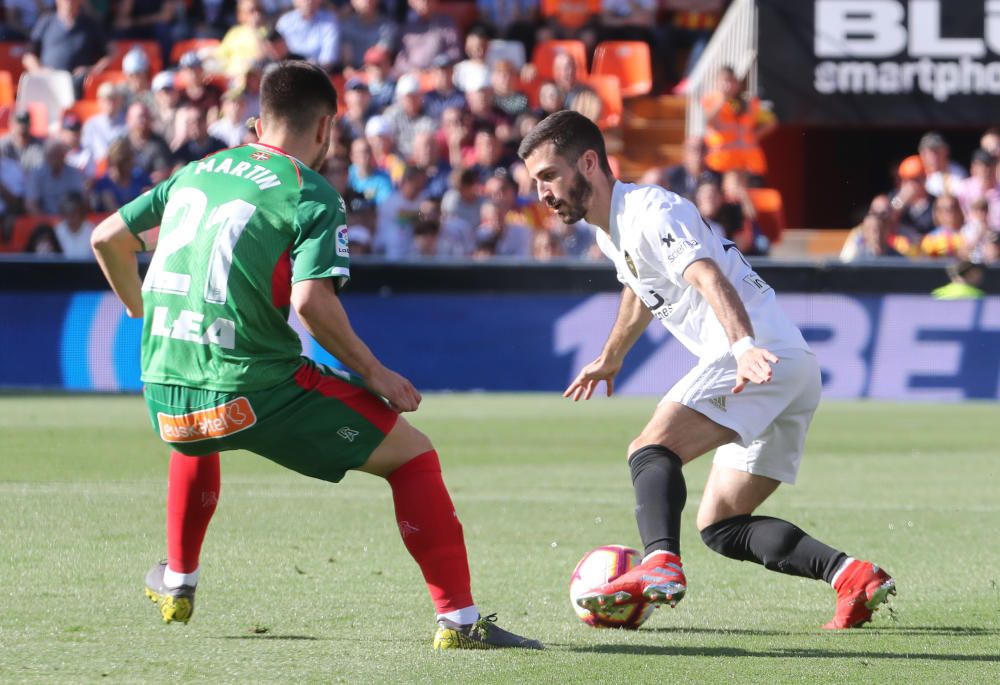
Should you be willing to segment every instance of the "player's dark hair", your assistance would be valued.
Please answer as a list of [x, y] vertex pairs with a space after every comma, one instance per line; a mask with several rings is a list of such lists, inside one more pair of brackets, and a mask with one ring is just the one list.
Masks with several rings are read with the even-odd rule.
[[592, 150], [597, 154], [601, 170], [609, 177], [613, 176], [608, 159], [603, 136], [597, 125], [584, 115], [572, 110], [562, 110], [548, 116], [535, 126], [522, 141], [518, 149], [518, 154], [521, 159], [526, 159], [539, 147], [547, 143], [552, 143], [557, 154], [573, 165], [588, 150]]
[[328, 75], [316, 65], [300, 60], [289, 60], [274, 64], [265, 70], [261, 84], [261, 111], [265, 120], [277, 120], [283, 122], [289, 129], [298, 130], [311, 128], [321, 116], [337, 113], [337, 93]]

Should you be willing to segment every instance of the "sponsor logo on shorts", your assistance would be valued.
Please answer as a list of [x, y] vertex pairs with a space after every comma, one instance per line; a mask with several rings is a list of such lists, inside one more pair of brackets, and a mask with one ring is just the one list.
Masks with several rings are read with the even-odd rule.
[[710, 398], [708, 401], [722, 411], [726, 411], [726, 396], [720, 396], [718, 397]]
[[244, 397], [239, 397], [227, 403], [206, 409], [179, 415], [174, 415], [158, 412], [157, 417], [161, 439], [166, 442], [184, 443], [224, 437], [250, 428], [257, 422], [257, 418], [248, 400]]
[[341, 427], [337, 432], [338, 435], [349, 442], [353, 442], [360, 434], [359, 431], [352, 429], [348, 427]]

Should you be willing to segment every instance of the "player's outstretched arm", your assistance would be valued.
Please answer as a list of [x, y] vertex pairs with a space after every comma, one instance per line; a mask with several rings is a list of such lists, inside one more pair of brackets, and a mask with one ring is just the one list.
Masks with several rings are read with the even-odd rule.
[[291, 302], [304, 326], [327, 351], [361, 376], [371, 390], [385, 398], [395, 410], [403, 412], [416, 410], [422, 398], [420, 394], [407, 379], [382, 365], [362, 340], [354, 332], [330, 278], [301, 280], [292, 286]]
[[121, 216], [117, 212], [104, 219], [94, 230], [91, 237], [91, 247], [102, 270], [112, 289], [124, 304], [129, 317], [143, 318], [143, 307], [141, 293], [141, 282], [138, 271], [137, 254], [142, 248], [140, 241], [130, 232]]
[[629, 287], [625, 287], [615, 323], [600, 356], [582, 369], [574, 380], [564, 392], [564, 397], [571, 397], [574, 401], [590, 399], [600, 381], [605, 381], [608, 396], [613, 395], [613, 380], [622, 367], [624, 357], [641, 335], [653, 316]]
[[733, 286], [712, 259], [703, 259], [692, 263], [684, 270], [683, 277], [705, 297], [728, 336], [732, 352], [737, 362], [737, 381], [731, 392], [735, 394], [741, 393], [747, 382], [768, 383], [774, 374], [770, 365], [778, 363], [778, 358], [768, 350], [755, 346], [751, 321], [744, 305]]

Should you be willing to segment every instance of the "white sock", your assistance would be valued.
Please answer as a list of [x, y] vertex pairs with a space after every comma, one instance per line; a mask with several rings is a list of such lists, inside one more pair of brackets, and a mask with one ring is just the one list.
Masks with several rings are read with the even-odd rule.
[[164, 583], [167, 588], [176, 588], [184, 585], [193, 587], [197, 585], [200, 572], [200, 568], [190, 573], [181, 573], [173, 571], [167, 566], [164, 572]]
[[848, 556], [838, 569], [834, 574], [831, 580], [831, 585], [836, 588], [836, 583], [838, 579], [845, 569], [852, 563], [856, 560], [852, 557]]
[[648, 554], [643, 558], [641, 563], [645, 563], [648, 560], [655, 555], [662, 554], [674, 554], [666, 550], [656, 550]]
[[445, 621], [457, 627], [468, 625], [474, 623], [480, 616], [477, 608], [474, 604], [470, 606], [457, 610], [437, 615], [437, 621]]

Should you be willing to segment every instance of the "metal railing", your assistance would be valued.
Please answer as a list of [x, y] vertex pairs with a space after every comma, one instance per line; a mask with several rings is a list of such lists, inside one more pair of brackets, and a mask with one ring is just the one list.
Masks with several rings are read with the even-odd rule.
[[734, 0], [720, 22], [697, 64], [689, 75], [685, 94], [688, 98], [686, 118], [686, 135], [702, 135], [705, 127], [705, 119], [701, 104], [702, 97], [715, 88], [716, 75], [722, 66], [731, 66], [739, 78], [745, 78], [749, 95], [757, 95], [757, 65], [758, 17], [756, 0]]

